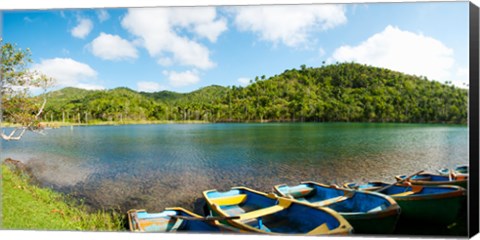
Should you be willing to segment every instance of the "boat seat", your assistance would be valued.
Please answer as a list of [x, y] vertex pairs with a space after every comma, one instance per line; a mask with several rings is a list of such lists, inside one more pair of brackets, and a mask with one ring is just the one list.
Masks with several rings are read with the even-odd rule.
[[334, 203], [341, 202], [346, 200], [352, 197], [356, 193], [348, 191], [344, 191], [344, 194], [346, 195], [340, 196], [339, 196], [324, 200], [315, 202], [311, 202], [311, 203], [321, 207], [333, 204]]
[[251, 219], [246, 219], [241, 221], [241, 222], [250, 226], [254, 228], [256, 228], [266, 232], [271, 232], [271, 231], [268, 227], [264, 225], [262, 220], [261, 219], [253, 218]]
[[278, 205], [274, 205], [274, 206], [253, 211], [243, 214], [240, 215], [240, 220], [252, 219], [268, 215], [284, 210], [284, 207]]
[[343, 201], [349, 198], [345, 196], [340, 196], [336, 197], [320, 201], [314, 202], [311, 203], [321, 207], [324, 206], [326, 206], [334, 203]]
[[182, 219], [166, 218], [158, 218], [160, 219], [139, 220], [138, 223], [139, 230], [143, 231], [152, 232], [174, 232], [182, 228], [182, 227], [185, 223], [186, 222]]
[[468, 179], [468, 176], [462, 175], [454, 175], [456, 176], [452, 179], [459, 181], [457, 180], [464, 180]]
[[414, 192], [412, 191], [408, 191], [406, 192], [401, 193], [390, 195], [393, 197], [399, 197], [408, 196], [414, 194]]
[[308, 235], [316, 235], [325, 234], [329, 232], [330, 230], [327, 225], [328, 224], [324, 223], [314, 229], [312, 231], [308, 232]]
[[421, 192], [423, 188], [422, 186], [412, 185], [411, 188], [413, 190], [409, 191], [408, 191], [401, 193], [390, 195], [393, 197], [400, 197], [412, 195], [416, 193], [417, 193]]
[[381, 207], [384, 205], [380, 206], [378, 206], [374, 208], [367, 211], [367, 213], [375, 212], [380, 211], [381, 211], [385, 208]]
[[246, 212], [245, 209], [244, 209], [237, 205], [228, 205], [224, 206], [219, 207], [229, 215], [231, 216], [235, 216], [243, 214]]
[[239, 194], [237, 195], [229, 196], [214, 198], [210, 200], [212, 204], [216, 204], [220, 206], [225, 205], [238, 205], [242, 203], [247, 199], [247, 195], [245, 194]]
[[293, 187], [289, 189], [288, 194], [294, 198], [299, 198], [308, 196], [311, 193], [316, 189], [310, 187], [304, 186], [300, 187]]

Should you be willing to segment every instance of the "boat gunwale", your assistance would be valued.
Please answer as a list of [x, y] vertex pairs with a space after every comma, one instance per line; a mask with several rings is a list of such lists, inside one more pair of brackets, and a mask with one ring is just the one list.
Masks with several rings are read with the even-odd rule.
[[[391, 205], [385, 209], [375, 212], [353, 212], [355, 213], [347, 212], [338, 212], [341, 216], [350, 218], [359, 219], [374, 219], [386, 217], [400, 214], [400, 207], [396, 201], [391, 197], [387, 195], [376, 193], [358, 190], [343, 188], [337, 186], [337, 189], [344, 191], [355, 192], [360, 192], [366, 194], [370, 194], [378, 196], [386, 199]], [[308, 205], [312, 207], [319, 208], [327, 208], [331, 210], [337, 212], [327, 206], [320, 206], [313, 204], [309, 202], [304, 202], [297, 200], [294, 198], [289, 198], [296, 202]], [[329, 187], [328, 185], [322, 184], [316, 182], [310, 181], [302, 181], [301, 184], [308, 184], [310, 183], [315, 185], [316, 184], [323, 187]], [[275, 187], [285, 186], [289, 186], [285, 184], [279, 184], [274, 186], [274, 190], [279, 194], [281, 194], [279, 190]], [[345, 213], [345, 215], [342, 214]]]
[[[445, 185], [453, 185], [465, 183], [468, 183], [468, 174], [464, 175], [457, 175], [460, 176], [465, 177], [466, 175], [466, 178], [457, 180], [455, 179], [450, 180], [452, 181], [434, 181], [420, 180], [411, 179], [407, 180], [414, 185], [430, 185], [434, 186]], [[431, 173], [427, 172], [425, 172], [414, 176], [429, 175], [440, 176], [445, 177], [444, 175]], [[398, 181], [404, 180], [404, 178], [400, 178], [405, 175], [396, 175], [395, 178]]]
[[[437, 172], [442, 176], [448, 176], [452, 171], [456, 177], [457, 176], [468, 177], [469, 175], [468, 168], [469, 170], [469, 164], [458, 164], [460, 165], [456, 165], [454, 169], [444, 168], [438, 169]], [[466, 172], [461, 172], [460, 168], [461, 169], [465, 169], [468, 171]]]
[[[396, 201], [406, 201], [404, 200], [413, 201], [419, 201], [423, 200], [436, 199], [449, 198], [466, 196], [466, 189], [462, 187], [455, 185], [416, 185], [421, 186], [425, 188], [446, 188], [455, 189], [455, 191], [448, 192], [434, 193], [415, 195], [414, 194], [406, 196], [395, 196], [379, 193], [388, 196], [392, 198]], [[372, 187], [363, 189], [358, 191], [370, 192], [374, 191], [382, 186], [378, 187]], [[368, 182], [368, 184], [378, 184], [376, 183], [384, 184], [388, 184], [380, 181], [376, 181], [374, 182]], [[394, 186], [407, 187], [407, 186], [399, 184], [395, 184]], [[347, 186], [353, 183], [345, 183], [344, 186]]]
[[455, 191], [440, 193], [423, 194], [419, 195], [415, 195], [403, 196], [393, 197], [395, 200], [400, 201], [408, 200], [411, 201], [417, 201], [426, 200], [437, 199], [452, 198], [466, 196], [466, 191], [467, 190], [462, 187], [454, 185], [437, 185], [433, 186], [429, 185], [419, 185], [417, 186], [428, 187], [453, 188], [457, 189]]

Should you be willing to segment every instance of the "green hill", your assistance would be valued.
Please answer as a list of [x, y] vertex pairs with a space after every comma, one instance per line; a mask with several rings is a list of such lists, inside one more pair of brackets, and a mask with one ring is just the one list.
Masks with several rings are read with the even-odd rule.
[[51, 93], [46, 112], [46, 116], [57, 121], [61, 120], [67, 115], [66, 121], [80, 122], [85, 121], [156, 120], [199, 120], [215, 122], [222, 121], [236, 121], [240, 122], [257, 121], [343, 121], [370, 122], [467, 123], [468, 90], [429, 80], [423, 77], [409, 75], [386, 69], [352, 63], [343, 63], [314, 68], [308, 68], [303, 65], [300, 69], [291, 69], [267, 79], [257, 77], [253, 83], [246, 87], [225, 87], [213, 85], [188, 93], [178, 93], [167, 91], [151, 93], [137, 92], [127, 88], [119, 88], [103, 91], [91, 91], [71, 88], [67, 88]]
[[211, 85], [213, 86], [208, 86], [194, 91], [189, 93], [178, 93], [170, 91], [165, 90], [163, 91], [150, 93], [146, 92], [140, 92], [141, 95], [154, 99], [161, 102], [170, 103], [186, 101], [199, 101], [203, 102], [206, 101], [210, 101], [222, 97], [229, 89], [226, 87], [215, 85]]
[[303, 65], [300, 70], [292, 69], [266, 80], [260, 80], [256, 79], [255, 83], [245, 88], [235, 89], [229, 99], [223, 100], [224, 105], [229, 105], [231, 116], [222, 116], [241, 121], [250, 120], [303, 121], [345, 121], [368, 122], [434, 122], [467, 123], [468, 91], [421, 77], [404, 74], [386, 69], [351, 63], [344, 63], [315, 68], [307, 68]]
[[152, 99], [146, 97], [128, 88], [121, 87], [110, 90], [85, 90], [70, 88], [62, 89], [51, 93], [45, 109], [45, 116], [47, 120], [63, 121], [70, 122], [83, 122], [96, 120], [101, 121], [143, 120], [154, 120], [160, 116], [156, 115], [161, 111], [161, 104]]
[[168, 102], [177, 100], [183, 97], [185, 95], [183, 94], [165, 90], [164, 91], [149, 93], [151, 92], [140, 92], [141, 95], [160, 101]]

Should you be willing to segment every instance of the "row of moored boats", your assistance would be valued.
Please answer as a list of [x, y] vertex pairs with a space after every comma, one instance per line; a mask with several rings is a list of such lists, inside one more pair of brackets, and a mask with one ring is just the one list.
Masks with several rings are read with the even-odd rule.
[[443, 227], [452, 224], [465, 209], [468, 177], [468, 166], [459, 166], [453, 170], [441, 169], [438, 174], [419, 172], [409, 176], [396, 176], [396, 182], [391, 184], [380, 182], [370, 182], [366, 184], [347, 183], [342, 186], [326, 185], [314, 182], [303, 182], [298, 185], [292, 186], [283, 184], [274, 186], [272, 194], [261, 192], [245, 187], [234, 187], [227, 191], [208, 190], [203, 192], [209, 211], [208, 216], [201, 216], [182, 208], [168, 208], [159, 213], [149, 213], [144, 210], [128, 210], [129, 230], [143, 232], [172, 232], [179, 231], [202, 232], [220, 232], [321, 235], [358, 233], [365, 234], [386, 234], [393, 233], [398, 221], [412, 222], [419, 221], [427, 221]]

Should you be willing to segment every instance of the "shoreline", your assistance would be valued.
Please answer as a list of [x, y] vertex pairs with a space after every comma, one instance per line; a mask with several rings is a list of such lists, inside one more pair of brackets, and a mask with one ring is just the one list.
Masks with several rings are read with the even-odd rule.
[[[89, 211], [80, 199], [75, 199], [68, 195], [58, 192], [46, 187], [39, 187], [37, 180], [32, 174], [28, 167], [23, 162], [7, 158], [1, 161], [2, 204], [3, 202], [2, 215], [2, 228], [12, 230], [16, 229], [47, 230], [101, 231], [126, 231], [125, 225], [126, 221], [125, 214], [114, 210], [99, 210]], [[49, 218], [49, 222], [44, 220]]]
[[[116, 210], [88, 212], [83, 205], [77, 203], [82, 200], [73, 199], [66, 195], [57, 192], [47, 187], [41, 188], [30, 182], [35, 180], [35, 177], [29, 178], [30, 173], [28, 167], [23, 162], [9, 158], [6, 158], [2, 163], [3, 194], [2, 199], [4, 204], [3, 211], [3, 221], [2, 228], [10, 230], [18, 229], [45, 230], [103, 231], [128, 231], [125, 214]], [[434, 236], [465, 236], [467, 217], [466, 213], [462, 213], [454, 224], [445, 228], [439, 228], [439, 225], [433, 224], [427, 224], [420, 230], [414, 225], [407, 223], [397, 225], [397, 229], [392, 233], [387, 235], [392, 237], [405, 235]], [[194, 205], [197, 208], [192, 211], [200, 215], [199, 211], [204, 211], [200, 208], [207, 203], [202, 199], [196, 199]], [[24, 194], [32, 198], [25, 200]], [[16, 202], [12, 203], [12, 195]], [[29, 206], [28, 210], [25, 206]], [[14, 214], [12, 209], [16, 211]], [[49, 221], [45, 221], [48, 217]]]
[[[120, 122], [112, 121], [103, 121], [84, 123], [58, 122], [57, 121], [51, 122], [40, 122], [41, 127], [45, 129], [51, 129], [63, 127], [93, 126], [110, 126], [133, 125], [152, 125], [175, 124], [220, 124], [231, 123], [254, 124], [260, 123], [264, 124], [275, 123], [286, 123], [284, 124], [293, 123], [315, 123], [320, 124], [324, 123], [355, 124], [384, 124], [421, 125], [438, 125], [459, 126], [463, 126], [468, 127], [467, 123], [426, 122], [351, 122], [337, 121], [331, 122], [327, 121], [323, 122], [305, 121], [286, 121], [266, 120], [244, 121], [219, 121], [215, 122], [198, 120], [147, 120], [143, 121], [124, 121]], [[6, 122], [1, 122], [0, 128], [7, 128], [22, 127], [18, 124], [14, 124]]]

